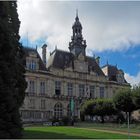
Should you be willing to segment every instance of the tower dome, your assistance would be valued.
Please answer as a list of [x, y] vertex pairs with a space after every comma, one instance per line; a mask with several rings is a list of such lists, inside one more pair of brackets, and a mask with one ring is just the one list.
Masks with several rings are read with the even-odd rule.
[[82, 26], [79, 20], [78, 13], [78, 11], [76, 11], [76, 14], [75, 21], [72, 27], [73, 33], [72, 37], [71, 38], [71, 42], [69, 44], [69, 48], [71, 53], [73, 53], [75, 57], [78, 57], [81, 53], [84, 57], [85, 56], [86, 42], [87, 41], [83, 40], [82, 31]]
[[74, 24], [73, 24], [72, 28], [81, 28], [82, 30], [82, 26], [79, 20], [78, 14], [77, 13], [75, 20]]

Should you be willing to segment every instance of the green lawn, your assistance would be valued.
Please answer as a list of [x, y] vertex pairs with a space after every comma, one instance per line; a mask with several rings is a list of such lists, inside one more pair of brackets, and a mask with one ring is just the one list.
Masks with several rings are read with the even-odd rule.
[[[86, 139], [90, 138], [95, 139], [126, 139], [128, 138], [127, 135], [117, 134], [108, 133], [104, 132], [100, 132], [96, 131], [77, 128], [69, 127], [56, 126], [52, 126], [46, 127], [41, 126], [39, 127], [25, 127], [24, 129], [23, 138], [25, 138], [32, 139], [30, 138], [37, 139], [41, 138], [48, 139], [79, 139]], [[139, 138], [140, 140], [140, 137], [132, 136], [130, 138], [137, 139]]]
[[[79, 128], [84, 128], [82, 127], [87, 128], [93, 128], [98, 129], [111, 130], [127, 132], [128, 131], [127, 128], [127, 124], [122, 124], [108, 123], [103, 123], [105, 124], [99, 123], [85, 122], [79, 122], [81, 123], [76, 123], [75, 126]], [[140, 133], [140, 124], [130, 124], [130, 132], [135, 133]]]

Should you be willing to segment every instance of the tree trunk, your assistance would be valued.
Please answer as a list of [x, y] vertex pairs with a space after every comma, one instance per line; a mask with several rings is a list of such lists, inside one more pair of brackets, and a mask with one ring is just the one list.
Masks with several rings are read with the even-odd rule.
[[128, 115], [127, 117], [127, 112], [125, 112], [125, 121], [127, 125], [127, 121]]
[[131, 124], [131, 113], [133, 112], [129, 112], [129, 121]]

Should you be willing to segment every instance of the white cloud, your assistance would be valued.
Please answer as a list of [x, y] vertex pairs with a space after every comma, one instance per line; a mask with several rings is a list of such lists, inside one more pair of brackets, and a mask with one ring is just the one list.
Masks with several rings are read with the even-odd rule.
[[27, 31], [30, 40], [33, 41], [43, 38], [46, 38], [46, 42], [48, 45], [48, 50], [52, 50], [56, 44], [60, 49], [68, 50], [68, 46], [72, 33], [71, 27], [75, 17], [75, 11], [77, 7], [79, 10], [79, 14], [80, 20], [83, 26], [83, 35], [87, 42], [87, 48], [92, 50], [99, 51], [108, 50], [106, 49], [113, 50], [122, 50], [131, 47], [136, 44], [140, 44], [140, 26], [139, 28], [140, 22], [140, 2], [84, 2], [79, 2], [53, 1], [54, 2], [39, 0], [18, 0], [18, 9], [19, 17], [21, 21], [20, 33], [21, 37], [27, 36]]
[[128, 83], [130, 83], [132, 86], [140, 84], [140, 72], [135, 76], [133, 76], [127, 73], [124, 74], [126, 75], [124, 75]]
[[[68, 45], [71, 38], [72, 32], [72, 25], [74, 21], [75, 15], [75, 11], [78, 7], [79, 13], [79, 17], [83, 27], [83, 36], [85, 40], [86, 38], [87, 44], [87, 53], [92, 55], [92, 51], [117, 50], [123, 50], [136, 45], [140, 43], [140, 2], [102, 2], [78, 2], [54, 1], [52, 2], [44, 0], [18, 0], [18, 8], [19, 18], [21, 22], [20, 30], [20, 34], [22, 38], [28, 35], [30, 41], [33, 42], [36, 40], [45, 40], [48, 46], [48, 52], [52, 51], [56, 46], [61, 49], [68, 50]], [[132, 85], [140, 83], [140, 71], [135, 77], [127, 73], [125, 75], [126, 80], [132, 84]], [[39, 53], [41, 54], [41, 48], [38, 48]]]

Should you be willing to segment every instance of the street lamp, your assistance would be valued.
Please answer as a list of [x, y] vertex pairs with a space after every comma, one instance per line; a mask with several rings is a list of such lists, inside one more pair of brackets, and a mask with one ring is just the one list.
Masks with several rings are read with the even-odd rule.
[[127, 121], [128, 133], [128, 140], [130, 137], [130, 133], [129, 130], [130, 132], [130, 127], [129, 116], [129, 112], [127, 112]]

